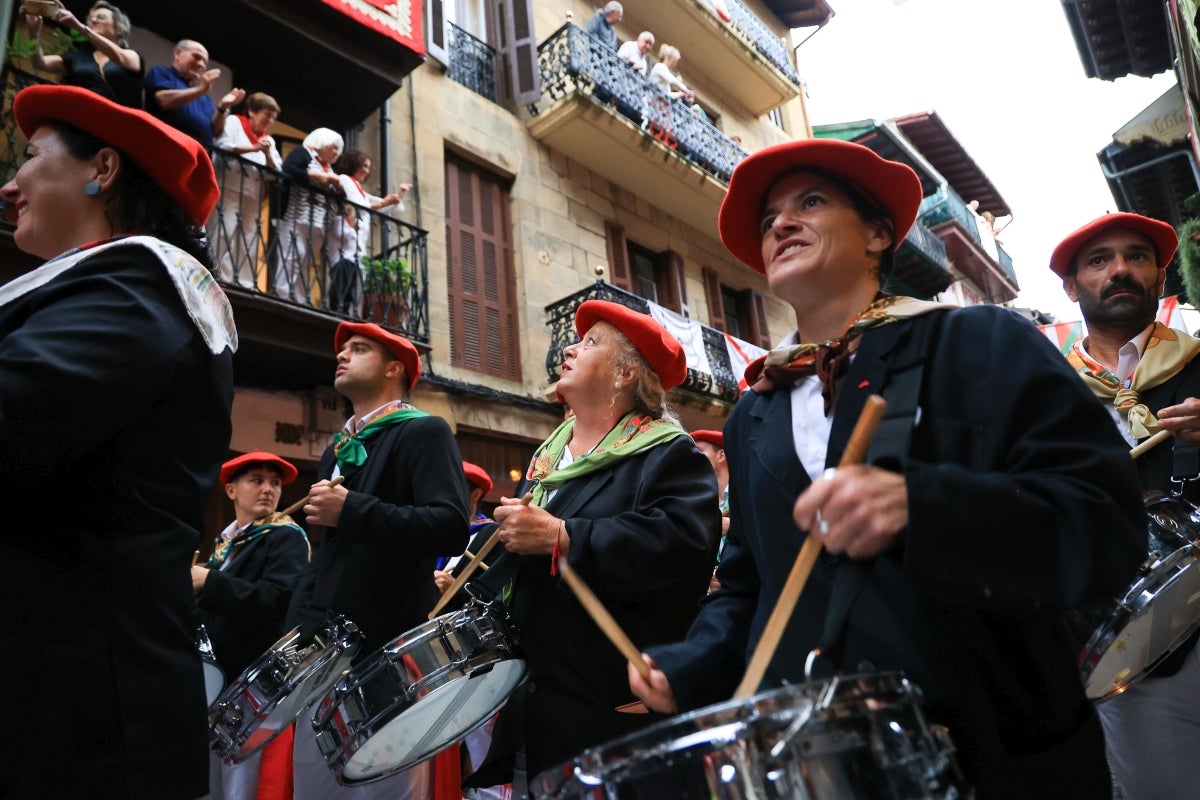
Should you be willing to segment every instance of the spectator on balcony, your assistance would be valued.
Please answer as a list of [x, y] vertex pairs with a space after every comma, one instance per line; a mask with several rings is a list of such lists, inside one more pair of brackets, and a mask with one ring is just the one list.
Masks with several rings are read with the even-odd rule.
[[300, 147], [293, 149], [284, 160], [282, 168], [285, 178], [282, 197], [282, 216], [273, 247], [276, 255], [273, 289], [277, 296], [307, 305], [314, 282], [324, 262], [324, 252], [327, 212], [340, 186], [339, 176], [333, 171], [332, 165], [344, 148], [343, 136], [328, 128], [316, 128], [308, 134]]
[[214, 163], [221, 188], [221, 199], [217, 214], [210, 223], [209, 236], [220, 279], [247, 287], [255, 287], [262, 227], [260, 218], [267, 183], [275, 179], [272, 173], [261, 169], [280, 170], [282, 160], [274, 140], [267, 132], [278, 116], [281, 106], [269, 95], [257, 92], [246, 96], [245, 113], [227, 116], [221, 133], [214, 142]]
[[[798, 551], [817, 559], [766, 670], [765, 686], [804, 680], [810, 653], [815, 674], [902, 671], [920, 688], [929, 718], [949, 728], [959, 768], [982, 798], [1108, 798], [1111, 793], [1101, 726], [1084, 692], [1063, 611], [1124, 592], [1146, 552], [1146, 521], [1132, 460], [1104, 411], [1040, 333], [1014, 312], [993, 306], [948, 307], [883, 292], [897, 247], [917, 217], [923, 188], [915, 171], [850, 142], [810, 139], [763, 148], [736, 166], [717, 222], [722, 241], [732, 255], [766, 279], [795, 322], [783, 344], [746, 370], [751, 389], [743, 394], [724, 428], [731, 483], [731, 526], [718, 573], [722, 587], [707, 598], [685, 642], [650, 650], [656, 666], [648, 683], [630, 668], [632, 687], [651, 709], [671, 714], [729, 698], [779, 599]], [[870, 463], [837, 466], [869, 395], [882, 391], [890, 415], [870, 448]]]
[[146, 107], [157, 117], [201, 142], [207, 149], [211, 149], [214, 138], [222, 133], [229, 111], [245, 97], [245, 89], [233, 88], [216, 103], [208, 96], [213, 84], [222, 75], [219, 68], [208, 69], [209, 53], [200, 42], [184, 39], [175, 44], [172, 65], [156, 65], [146, 74], [145, 85], [148, 95]]
[[362, 185], [371, 176], [372, 164], [371, 157], [359, 149], [350, 149], [341, 154], [332, 167], [338, 176], [340, 189], [347, 201], [340, 213], [333, 215], [328, 243], [330, 254], [331, 307], [348, 314], [350, 309], [358, 309], [361, 298], [363, 258], [370, 253], [371, 215], [367, 210], [381, 211], [390, 208], [403, 211], [403, 197], [413, 187], [407, 183], [401, 184], [396, 191], [381, 197], [368, 193]]
[[661, 47], [659, 53], [659, 61], [655, 63], [650, 73], [650, 77], [657, 87], [671, 99], [683, 99], [690, 104], [694, 102], [694, 94], [679, 77], [674, 71], [680, 61], [681, 55], [677, 47], [664, 43]]
[[623, 5], [615, 0], [611, 0], [602, 8], [597, 10], [589, 22], [586, 31], [612, 50], [618, 50], [618, 39], [614, 26], [621, 21], [623, 14]]
[[644, 76], [648, 75], [649, 67], [647, 56], [655, 43], [655, 39], [653, 33], [649, 31], [642, 31], [637, 39], [623, 43], [618, 50], [618, 56], [627, 62], [636, 71]]
[[60, 55], [44, 56], [40, 35], [44, 18], [39, 14], [25, 14], [25, 22], [30, 36], [35, 42], [34, 68], [62, 78], [62, 84], [83, 87], [125, 106], [141, 109], [143, 105], [142, 75], [143, 65], [140, 54], [129, 47], [128, 38], [131, 28], [129, 17], [115, 6], [102, 0], [89, 9], [86, 25], [60, 3], [50, 19], [66, 28], [78, 31], [87, 39], [81, 50], [71, 49]]
[[6, 536], [0, 538], [0, 559], [8, 568], [0, 593], [10, 623], [0, 636], [5, 678], [15, 688], [0, 708], [0, 797], [12, 798], [114, 797], [190, 800], [206, 792], [206, 703], [188, 572], [205, 508], [231, 435], [232, 352], [238, 342], [229, 303], [207, 268], [208, 255], [193, 230], [210, 215], [219, 191], [209, 158], [199, 144], [140, 110], [129, 109], [79, 87], [41, 85], [22, 89], [11, 106], [16, 123], [29, 141], [21, 168], [0, 191], [0, 200], [16, 214], [15, 245], [47, 263], [5, 284], [0, 295], [0, 482], [22, 500], [5, 512]]

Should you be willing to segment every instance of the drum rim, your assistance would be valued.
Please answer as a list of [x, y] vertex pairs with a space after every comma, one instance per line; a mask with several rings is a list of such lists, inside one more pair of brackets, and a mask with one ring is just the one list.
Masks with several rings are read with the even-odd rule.
[[[1200, 607], [1196, 611], [1196, 616], [1181, 635], [1175, 638], [1167, 648], [1126, 680], [1103, 692], [1095, 692], [1090, 685], [1090, 679], [1103, 658], [1124, 630], [1143, 614], [1162, 593], [1183, 578], [1191, 569], [1200, 568], [1200, 547], [1188, 543], [1150, 565], [1149, 572], [1135, 582], [1121, 600], [1117, 601], [1107, 620], [1095, 630], [1079, 654], [1079, 669], [1087, 697], [1095, 703], [1105, 702], [1125, 692], [1167, 658], [1200, 627]], [[1178, 570], [1179, 561], [1191, 561]], [[1104, 649], [1098, 649], [1103, 641]]]

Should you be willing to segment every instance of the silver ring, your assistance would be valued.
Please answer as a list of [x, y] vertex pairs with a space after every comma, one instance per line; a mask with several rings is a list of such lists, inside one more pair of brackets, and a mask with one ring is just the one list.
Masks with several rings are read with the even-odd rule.
[[818, 532], [822, 535], [827, 535], [829, 531], [829, 522], [823, 518], [820, 508], [815, 513], [815, 522]]
[[826, 468], [822, 474], [822, 478], [827, 481], [831, 481], [835, 475], [837, 471], [837, 467], [830, 467]]

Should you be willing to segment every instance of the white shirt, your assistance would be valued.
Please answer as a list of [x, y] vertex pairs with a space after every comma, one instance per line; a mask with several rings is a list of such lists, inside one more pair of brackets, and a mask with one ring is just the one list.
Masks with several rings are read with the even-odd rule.
[[[824, 472], [829, 440], [831, 435], [833, 419], [832, 415], [826, 417], [820, 379], [814, 374], [797, 381], [790, 391], [793, 442], [796, 454], [809, 476], [814, 481]], [[794, 331], [778, 345], [778, 347], [798, 344], [798, 333]]]
[[[1155, 323], [1151, 323], [1129, 342], [1122, 346], [1118, 353], [1118, 363], [1113, 373], [1125, 387], [1129, 387], [1131, 378], [1139, 363]], [[1138, 440], [1130, 435], [1126, 419], [1111, 402], [1106, 402], [1105, 406], [1116, 426], [1118, 431], [1131, 446], [1137, 446]], [[1080, 345], [1086, 354], [1086, 340]], [[1089, 357], [1095, 358], [1088, 353]]]
[[631, 67], [643, 75], [647, 74], [648, 64], [645, 56], [641, 51], [636, 40], [631, 40], [624, 43], [620, 46], [617, 52], [619, 57], [629, 63]]

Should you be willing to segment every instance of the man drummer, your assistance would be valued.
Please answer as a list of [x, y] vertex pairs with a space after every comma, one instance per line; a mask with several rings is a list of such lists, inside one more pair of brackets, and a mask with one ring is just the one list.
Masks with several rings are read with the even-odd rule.
[[[1096, 219], [1067, 236], [1053, 251], [1049, 267], [1062, 279], [1067, 296], [1078, 304], [1089, 335], [1072, 346], [1067, 360], [1108, 410], [1122, 436], [1133, 446], [1160, 430], [1172, 431], [1176, 438], [1137, 458], [1141, 488], [1171, 492], [1173, 474], [1184, 480], [1183, 493], [1194, 502], [1200, 499], [1198, 445], [1200, 432], [1200, 340], [1155, 321], [1158, 303], [1178, 240], [1172, 225], [1136, 214], [1115, 212]], [[1123, 795], [1129, 799], [1187, 797], [1200, 785], [1200, 764], [1194, 756], [1200, 749], [1200, 660], [1195, 633], [1158, 666], [1118, 696], [1097, 705], [1106, 736], [1109, 762]], [[1153, 611], [1166, 616], [1183, 610], [1166, 608]]]
[[[464, 555], [440, 559], [433, 576], [439, 592], [444, 593], [451, 585], [457, 575], [457, 570], [464, 566], [483, 546], [496, 528], [497, 523], [485, 514], [479, 511], [479, 503], [492, 489], [493, 481], [485, 469], [473, 463], [463, 460], [462, 465], [469, 489], [468, 505], [470, 541]], [[490, 563], [504, 551], [495, 547], [485, 560], [485, 564]]]
[[[212, 555], [204, 564], [192, 564], [191, 575], [199, 619], [211, 638], [214, 656], [228, 681], [236, 677], [283, 634], [283, 619], [296, 584], [310, 557], [306, 533], [288, 516], [276, 514], [282, 487], [294, 481], [299, 472], [294, 465], [272, 452], [254, 450], [224, 462], [218, 478], [234, 508], [235, 519], [217, 537]], [[208, 798], [253, 799], [258, 791], [261, 751], [237, 764], [226, 764], [212, 752]], [[267, 745], [266, 751], [278, 750], [291, 740], [280, 738]], [[268, 763], [279, 757], [269, 754]]]
[[[286, 624], [315, 630], [328, 611], [337, 612], [356, 624], [366, 636], [359, 662], [402, 633], [424, 623], [439, 594], [431, 576], [438, 556], [460, 554], [467, 542], [467, 492], [458, 449], [446, 421], [418, 410], [404, 400], [420, 376], [420, 356], [412, 342], [373, 323], [342, 322], [335, 331], [334, 343], [337, 360], [333, 386], [351, 402], [354, 413], [321, 458], [318, 482], [312, 486], [303, 512], [309, 525], [320, 537], [311, 563], [295, 593]], [[350, 789], [339, 786], [316, 746], [311, 725], [297, 724], [295, 754], [295, 800], [322, 800], [339, 797], [424, 798], [430, 793], [428, 763], [367, 786]], [[330, 480], [340, 475], [346, 482], [331, 487]]]
[[[851, 142], [806, 140], [761, 149], [737, 166], [719, 216], [719, 232], [731, 254], [766, 277], [774, 294], [793, 308], [797, 330], [746, 374], [750, 387], [724, 428], [733, 512], [717, 590], [706, 598], [685, 642], [648, 649], [656, 665], [648, 684], [629, 668], [631, 686], [650, 708], [665, 712], [694, 708], [730, 697], [806, 536], [819, 536], [824, 546], [766, 673], [767, 684], [803, 681], [809, 651], [815, 668], [854, 674], [901, 670], [924, 692], [929, 717], [949, 727], [963, 774], [983, 798], [1106, 797], [1110, 789], [1100, 727], [1082, 689], [1061, 611], [1123, 589], [1142, 559], [1143, 510], [1124, 445], [1045, 337], [1013, 312], [992, 306], [951, 309], [883, 293], [895, 250], [917, 216], [923, 190], [914, 171]], [[880, 392], [889, 403], [890, 414], [864, 464], [830, 469], [838, 463], [866, 398]]]

